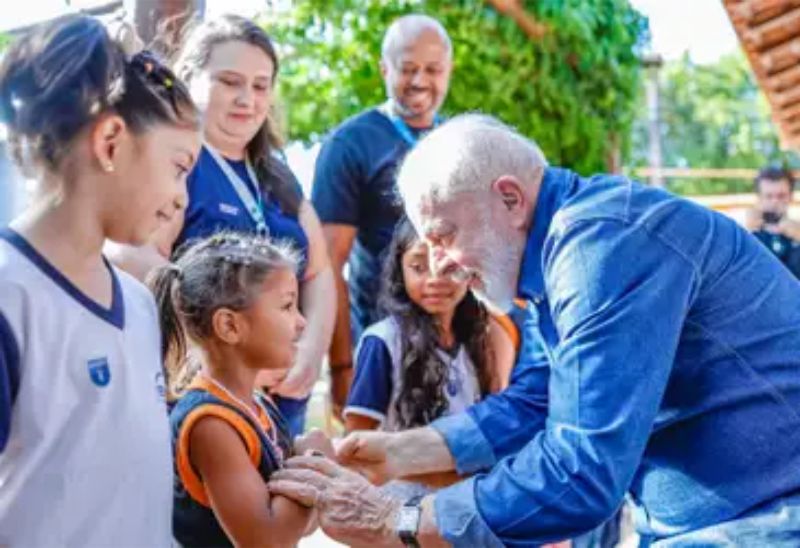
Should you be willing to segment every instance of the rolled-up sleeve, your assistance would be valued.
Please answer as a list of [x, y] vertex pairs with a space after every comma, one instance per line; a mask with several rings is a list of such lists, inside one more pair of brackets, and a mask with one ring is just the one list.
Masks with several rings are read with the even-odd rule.
[[[474, 518], [468, 521], [463, 510], [453, 520], [449, 508], [453, 497], [447, 489], [438, 494], [435, 506], [441, 534], [456, 546], [472, 546], [489, 531], [505, 546], [519, 546], [556, 541], [584, 533], [607, 519], [618, 507], [639, 465], [669, 378], [685, 316], [694, 295], [697, 276], [693, 263], [645, 229], [614, 220], [574, 224], [546, 242], [543, 254], [545, 281], [550, 308], [560, 340], [553, 352], [549, 384], [549, 406], [546, 425], [518, 454], [503, 459], [488, 473], [471, 479]], [[457, 526], [469, 522], [471, 527]]]

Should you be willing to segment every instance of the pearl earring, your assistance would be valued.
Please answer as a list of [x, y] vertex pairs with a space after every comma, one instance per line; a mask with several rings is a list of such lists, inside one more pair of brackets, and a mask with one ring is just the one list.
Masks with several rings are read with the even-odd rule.
[[106, 163], [104, 167], [104, 170], [109, 173], [113, 172], [114, 170], [114, 165], [111, 163]]

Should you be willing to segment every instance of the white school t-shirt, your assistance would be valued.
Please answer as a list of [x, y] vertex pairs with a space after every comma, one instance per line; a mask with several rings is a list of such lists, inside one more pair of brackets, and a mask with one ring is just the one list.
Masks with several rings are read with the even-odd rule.
[[112, 307], [104, 309], [86, 297], [14, 231], [0, 230], [0, 546], [158, 547], [171, 545], [172, 482], [173, 472], [164, 381], [160, 357], [160, 340], [155, 303], [147, 288], [125, 273], [109, 266], [114, 282]]

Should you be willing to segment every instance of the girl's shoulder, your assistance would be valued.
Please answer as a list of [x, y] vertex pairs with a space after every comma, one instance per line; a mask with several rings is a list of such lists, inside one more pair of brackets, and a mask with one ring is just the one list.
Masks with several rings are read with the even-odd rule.
[[362, 334], [354, 354], [357, 362], [367, 339], [379, 339], [385, 348], [393, 364], [399, 364], [402, 351], [402, 345], [401, 330], [399, 322], [395, 317], [390, 316], [369, 326]]
[[363, 340], [365, 337], [372, 336], [380, 338], [387, 342], [401, 335], [399, 320], [394, 317], [396, 316], [389, 316], [371, 325], [363, 332], [361, 339]]

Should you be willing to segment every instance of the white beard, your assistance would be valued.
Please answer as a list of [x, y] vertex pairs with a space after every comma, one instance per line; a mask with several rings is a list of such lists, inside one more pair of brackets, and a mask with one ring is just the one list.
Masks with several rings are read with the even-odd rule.
[[482, 287], [472, 289], [473, 293], [477, 299], [490, 307], [499, 309], [502, 313], [511, 310], [516, 293], [515, 283], [518, 278], [518, 274], [520, 256], [516, 252], [510, 242], [495, 231], [489, 229], [480, 247], [484, 250], [484, 260], [481, 266], [481, 271], [477, 273], [482, 283]]

